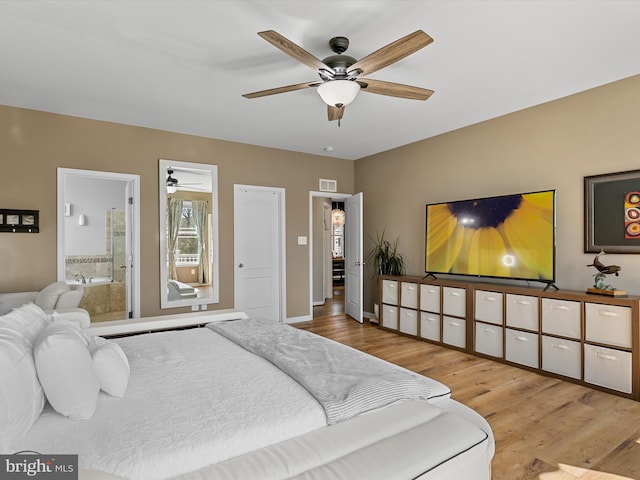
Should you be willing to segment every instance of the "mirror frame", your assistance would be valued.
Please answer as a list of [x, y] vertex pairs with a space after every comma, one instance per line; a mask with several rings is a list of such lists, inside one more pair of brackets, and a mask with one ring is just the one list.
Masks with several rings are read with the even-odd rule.
[[[160, 296], [162, 309], [187, 306], [191, 306], [193, 310], [198, 310], [197, 306], [219, 303], [219, 253], [218, 230], [218, 178], [216, 165], [160, 159], [159, 164], [159, 244], [160, 274]], [[168, 301], [168, 293], [167, 239], [166, 234], [167, 228], [166, 215], [168, 203], [167, 199], [166, 182], [167, 169], [171, 167], [185, 168], [210, 172], [211, 178], [211, 235], [212, 251], [211, 255], [212, 263], [211, 267], [212, 281], [212, 295], [208, 297]]]

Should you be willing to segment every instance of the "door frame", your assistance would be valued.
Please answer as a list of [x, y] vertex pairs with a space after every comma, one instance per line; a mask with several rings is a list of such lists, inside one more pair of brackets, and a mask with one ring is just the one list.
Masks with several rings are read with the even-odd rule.
[[132, 271], [130, 275], [131, 283], [129, 290], [130, 303], [132, 318], [140, 318], [140, 186], [140, 176], [136, 174], [129, 174], [58, 167], [57, 172], [57, 216], [56, 220], [57, 228], [57, 279], [64, 282], [66, 278], [64, 243], [64, 179], [65, 175], [72, 175], [97, 179], [115, 180], [127, 182], [131, 188], [131, 196], [133, 203], [130, 208], [132, 217], [128, 223], [131, 237], [130, 245], [132, 258], [128, 259]]
[[[235, 198], [237, 190], [244, 188], [272, 192], [279, 196], [279, 209], [278, 213], [279, 231], [279, 238], [278, 247], [280, 251], [279, 274], [279, 282], [280, 322], [287, 323], [286, 299], [286, 192], [285, 188], [240, 184], [233, 184], [234, 198]], [[238, 240], [236, 227], [238, 210], [234, 200], [234, 238], [233, 242], [234, 248], [234, 258], [233, 262], [234, 280], [234, 308], [238, 309], [238, 281], [236, 271], [238, 262], [237, 253], [240, 250], [235, 246]]]
[[308, 228], [309, 235], [308, 248], [309, 270], [309, 311], [308, 320], [313, 320], [313, 241], [314, 243], [313, 234], [314, 217], [313, 214], [313, 200], [315, 197], [319, 197], [339, 200], [340, 199], [345, 199], [353, 196], [355, 194], [340, 193], [316, 191], [309, 191], [309, 230]]

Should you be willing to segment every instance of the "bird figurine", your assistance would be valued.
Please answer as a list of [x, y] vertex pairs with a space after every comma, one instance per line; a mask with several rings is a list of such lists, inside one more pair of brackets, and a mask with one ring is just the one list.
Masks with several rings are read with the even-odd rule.
[[588, 264], [587, 266], [592, 266], [596, 268], [599, 273], [594, 275], [605, 274], [603, 275], [613, 274], [618, 277], [621, 267], [617, 265], [610, 265], [608, 266], [603, 264], [600, 260], [601, 255], [606, 253], [602, 251], [595, 256], [592, 264]]

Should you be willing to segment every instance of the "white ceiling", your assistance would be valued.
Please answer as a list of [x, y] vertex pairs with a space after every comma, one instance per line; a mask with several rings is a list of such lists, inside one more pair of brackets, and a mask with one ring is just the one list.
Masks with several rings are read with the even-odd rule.
[[[625, 0], [446, 1], [306, 1], [16, 1], [0, 0], [0, 104], [4, 104], [340, 158], [356, 159], [640, 73], [640, 1]], [[326, 107], [313, 88], [250, 100], [240, 97], [243, 93], [317, 80], [317, 74], [259, 37], [256, 32], [273, 29], [321, 59], [331, 54], [327, 41], [334, 36], [347, 36], [352, 44], [346, 53], [358, 59], [420, 28], [435, 39], [432, 44], [397, 63], [371, 74], [370, 78], [413, 85], [436, 90], [427, 102], [380, 96], [363, 92], [347, 108], [341, 127], [326, 119]]]

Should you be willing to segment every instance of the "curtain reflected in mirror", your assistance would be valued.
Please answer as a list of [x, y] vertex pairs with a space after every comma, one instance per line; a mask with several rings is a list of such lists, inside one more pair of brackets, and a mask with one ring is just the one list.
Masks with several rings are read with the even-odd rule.
[[172, 197], [169, 201], [169, 206], [167, 210], [167, 232], [168, 266], [168, 278], [171, 279], [178, 280], [178, 275], [176, 261], [177, 244], [182, 216], [182, 209], [183, 201]]
[[161, 276], [161, 308], [189, 305], [204, 305], [218, 302], [217, 204], [217, 166], [165, 160], [160, 160], [160, 217], [161, 240], [160, 244]]

